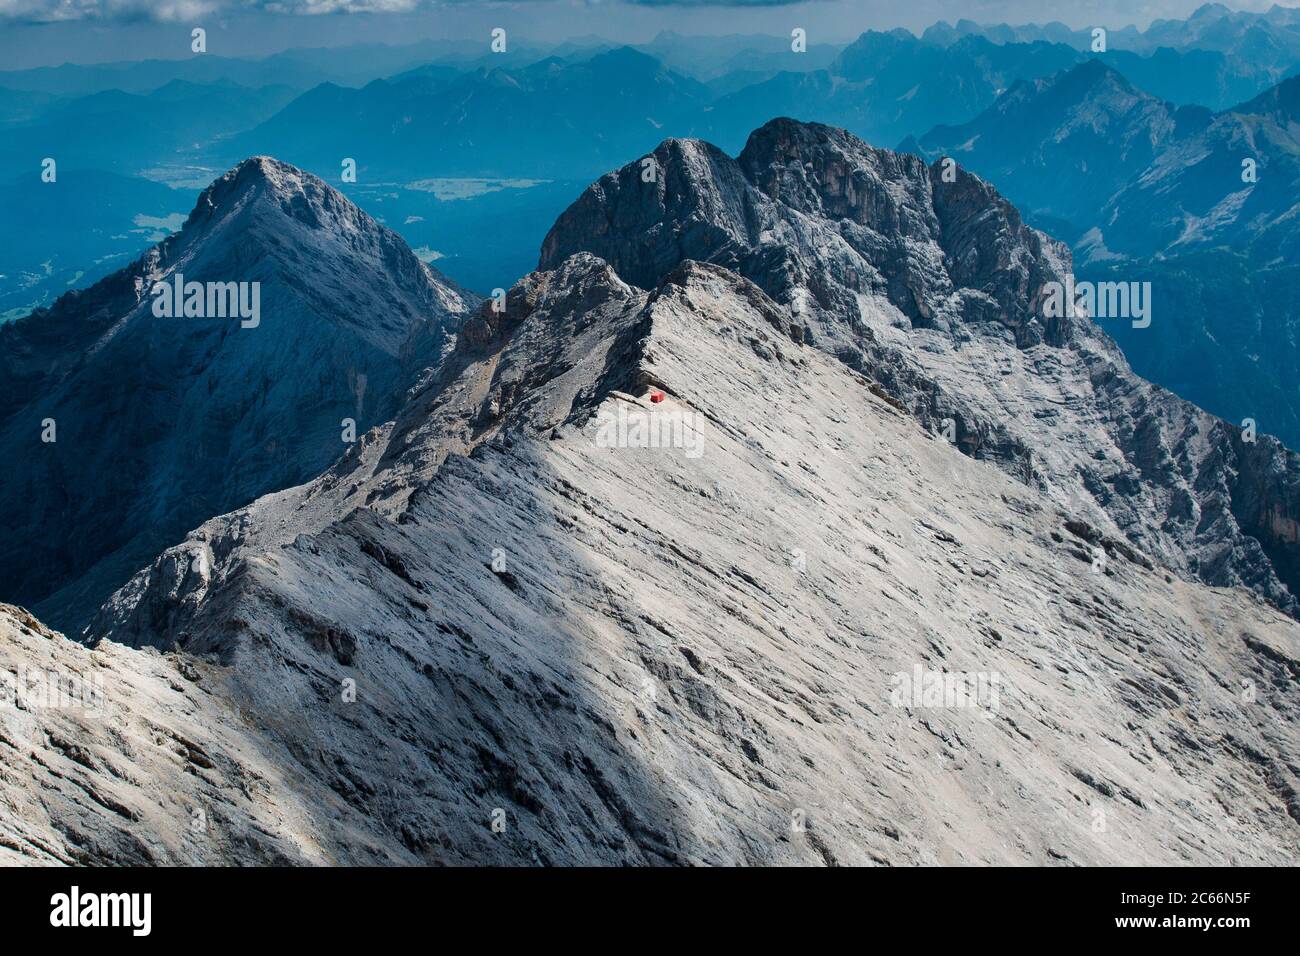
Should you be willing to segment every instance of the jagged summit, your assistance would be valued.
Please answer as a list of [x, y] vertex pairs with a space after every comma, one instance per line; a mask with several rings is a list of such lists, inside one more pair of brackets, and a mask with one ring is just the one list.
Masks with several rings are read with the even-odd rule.
[[[871, 147], [842, 129], [778, 118], [753, 133], [738, 160], [701, 141], [667, 140], [649, 156], [663, 174], [643, 190], [644, 163], [636, 162], [597, 181], [560, 217], [543, 244], [540, 265], [546, 269], [576, 249], [588, 249], [610, 262], [626, 280], [649, 288], [684, 258], [716, 262], [747, 276], [803, 317], [817, 337], [849, 347], [856, 339], [857, 310], [864, 297], [880, 297], [914, 324], [948, 327], [970, 321], [998, 323], [1023, 344], [1066, 336], [1066, 324], [1037, 315], [1028, 290], [1061, 273], [1068, 254], [1064, 247], [1025, 227], [1015, 209], [982, 181], [964, 172], [949, 184], [938, 166], [929, 168], [915, 156]], [[812, 275], [812, 263], [825, 264], [834, 282]]]
[[[1293, 530], [1300, 515], [1300, 459], [1271, 438], [1246, 441], [1238, 430], [1136, 377], [1110, 338], [1084, 314], [1055, 317], [1045, 306], [1052, 285], [1062, 288], [1073, 271], [1068, 247], [1025, 225], [1017, 211], [988, 184], [955, 164], [871, 147], [842, 130], [780, 118], [755, 131], [737, 160], [703, 143], [669, 139], [647, 157], [658, 173], [647, 183], [643, 159], [599, 179], [557, 221], [542, 247], [541, 268], [549, 268], [580, 249], [599, 255], [634, 285], [651, 287], [684, 258], [717, 263], [748, 278], [789, 311], [808, 341], [866, 374], [931, 428], [946, 433], [969, 455], [988, 459], [1179, 571], [1219, 585], [1246, 584], [1293, 613], [1300, 605], [1300, 554]], [[1107, 321], [1144, 321], [1137, 313]]]
[[216, 179], [202, 191], [187, 221], [187, 225], [191, 222], [200, 222], [229, 204], [233, 205], [246, 200], [249, 196], [262, 190], [277, 192], [285, 197], [301, 191], [308, 182], [328, 188], [318, 177], [268, 156], [253, 156], [241, 162]]
[[1215, 18], [1232, 15], [1234, 11], [1222, 3], [1212, 2], [1201, 4], [1190, 16], [1188, 20], [1195, 20], [1214, 17]]
[[262, 199], [277, 203], [282, 212], [315, 229], [333, 226], [351, 231], [374, 231], [396, 236], [319, 177], [269, 156], [253, 156], [241, 162], [216, 180], [201, 193], [186, 223], [186, 228], [197, 226], [234, 214], [247, 203]]
[[[1164, 103], [1158, 97], [1153, 97], [1136, 87], [1127, 77], [1100, 58], [1086, 58], [1078, 64], [1042, 77], [1020, 79], [989, 107], [990, 112], [1005, 114], [1023, 111], [1025, 101], [1040, 101], [1037, 109], [1044, 112], [1049, 109], [1068, 111], [1083, 108], [1102, 114], [1126, 111], [1143, 102]], [[1171, 113], [1177, 109], [1171, 104], [1163, 103], [1165, 109]], [[1058, 122], [1065, 122], [1065, 117], [1058, 117]]]
[[204, 196], [221, 191], [233, 186], [239, 189], [245, 189], [256, 183], [264, 182], [273, 185], [309, 178], [318, 182], [323, 182], [317, 177], [268, 155], [251, 156], [237, 164], [215, 180], [202, 192]]

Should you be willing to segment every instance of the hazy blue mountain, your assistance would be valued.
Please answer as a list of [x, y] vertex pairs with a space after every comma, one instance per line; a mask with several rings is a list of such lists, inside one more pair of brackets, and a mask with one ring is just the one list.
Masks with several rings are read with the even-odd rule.
[[1150, 49], [1165, 46], [1185, 49], [1192, 48], [1215, 50], [1252, 60], [1262, 65], [1283, 66], [1300, 62], [1300, 10], [1275, 4], [1265, 12], [1238, 11], [1216, 3], [1208, 3], [1199, 8], [1186, 20], [1156, 20], [1141, 35], [1140, 46]]
[[797, 54], [792, 51], [790, 35], [689, 36], [671, 31], [662, 31], [648, 43], [636, 45], [637, 49], [658, 60], [669, 68], [705, 81], [715, 80], [737, 72], [763, 76], [785, 71], [804, 71], [828, 68], [841, 51], [843, 45], [819, 43], [811, 36], [805, 52]]
[[56, 183], [42, 183], [38, 166], [21, 176], [0, 182], [0, 323], [51, 303], [72, 288], [85, 286], [122, 267], [178, 227], [193, 204], [196, 192], [175, 190], [148, 180], [95, 170], [60, 169]]
[[866, 32], [845, 50], [831, 69], [836, 76], [865, 85], [877, 130], [876, 136], [890, 145], [902, 136], [922, 128], [932, 117], [935, 123], [964, 119], [989, 106], [996, 96], [1019, 79], [1047, 75], [1078, 61], [1080, 53], [1062, 45], [1044, 43], [997, 45], [973, 36], [944, 49], [923, 43], [904, 31], [886, 33]]
[[15, 71], [0, 71], [0, 87], [67, 96], [81, 96], [112, 89], [143, 94], [178, 79], [196, 84], [226, 81], [249, 87], [289, 86], [301, 91], [326, 81], [358, 86], [375, 78], [413, 68], [441, 57], [469, 55], [463, 42], [425, 40], [411, 45], [360, 44], [343, 47], [287, 50], [264, 58], [230, 58], [208, 53], [180, 58], [119, 62], [89, 65], [72, 64]]
[[[968, 37], [980, 37], [999, 44], [1036, 42], [1040, 41], [1068, 44], [1082, 49], [1090, 36], [1088, 31], [1074, 29], [1059, 21], [1053, 21], [1042, 25], [1033, 23], [1015, 26], [1004, 23], [993, 25], [982, 24], [970, 19], [962, 18], [954, 24], [941, 20], [930, 26], [920, 36], [927, 42], [946, 46]], [[1126, 37], [1138, 35], [1135, 27], [1129, 27], [1117, 33]]]
[[[729, 47], [752, 42], [751, 38], [726, 38], [709, 63], [737, 65], [736, 72], [714, 75], [707, 86], [642, 50], [666, 50], [680, 63], [702, 55], [703, 40], [662, 36], [641, 50], [624, 47], [587, 56], [554, 57], [522, 67], [484, 67], [466, 72], [438, 63], [353, 89], [325, 83], [305, 94], [257, 128], [233, 138], [223, 158], [268, 151], [329, 176], [351, 155], [370, 177], [406, 179], [421, 175], [567, 177], [592, 174], [626, 156], [650, 149], [662, 135], [699, 135], [738, 150], [750, 130], [777, 114], [836, 124], [875, 142], [890, 143], [940, 122], [964, 120], [988, 106], [1017, 79], [1038, 77], [1082, 61], [1084, 54], [1063, 45], [1042, 43], [1001, 45], [973, 36], [945, 48], [901, 31], [864, 33], [822, 69], [807, 69], [813, 54], [793, 54], [779, 37], [769, 42], [770, 50], [746, 46], [728, 58]], [[785, 65], [772, 76], [770, 65]]]
[[[1104, 60], [1144, 91], [1177, 104], [1197, 104], [1220, 110], [1250, 98], [1300, 70], [1300, 10], [1275, 6], [1266, 13], [1233, 11], [1219, 4], [1206, 4], [1185, 20], [1155, 20], [1145, 32], [1131, 26], [1108, 30]], [[977, 37], [997, 44], [1058, 43], [1091, 54], [1093, 40], [1091, 28], [1074, 30], [1058, 22], [1041, 25], [982, 25], [963, 19], [955, 25], [940, 21], [921, 35], [926, 42], [947, 47]]]
[[184, 59], [138, 61], [89, 65], [75, 64], [0, 72], [0, 86], [17, 91], [29, 91], [68, 97], [79, 97], [110, 90], [118, 90], [129, 93], [146, 93], [178, 79], [197, 84], [225, 81], [252, 86], [281, 85], [304, 89], [329, 79], [328, 74], [316, 68], [273, 58], [273, 62], [236, 59], [206, 54]]
[[38, 167], [45, 156], [69, 167], [102, 169], [130, 174], [149, 167], [194, 159], [231, 130], [245, 129], [274, 114], [293, 99], [296, 91], [284, 85], [248, 89], [225, 80], [202, 84], [174, 80], [151, 92], [142, 94], [110, 90], [61, 102], [49, 108], [29, 125], [9, 127], [0, 140], [0, 175], [16, 175]]
[[41, 115], [55, 103], [60, 102], [62, 98], [53, 94], [0, 88], [0, 127], [29, 123]]
[[1278, 80], [1274, 71], [1246, 68], [1220, 53], [1161, 51], [1148, 55], [1115, 50], [1099, 58], [1059, 42], [999, 43], [972, 34], [946, 45], [922, 41], [902, 29], [884, 33], [869, 31], [849, 45], [827, 70], [783, 73], [739, 88], [729, 88], [724, 77], [711, 84], [719, 93], [699, 131], [728, 148], [740, 148], [748, 130], [776, 114], [839, 125], [874, 143], [892, 144], [937, 125], [964, 123], [994, 104], [1000, 95], [1022, 82], [1035, 81], [1077, 65], [1099, 60], [1118, 70], [1139, 89], [1179, 104], [1226, 106], [1258, 93]]
[[[1088, 233], [1089, 257], [1117, 253], [1132, 256], [1175, 254], [1188, 248], [1227, 245], [1242, 248], [1263, 242], [1265, 259], [1295, 254], [1299, 224], [1294, 212], [1300, 179], [1300, 77], [1291, 78], [1246, 103], [1216, 114], [1201, 107], [1177, 107], [1142, 92], [1113, 70], [1094, 60], [1046, 79], [1018, 84], [976, 119], [958, 126], [940, 127], [903, 145], [932, 159], [946, 155], [995, 182], [1039, 223], [1065, 220], [1076, 238]], [[1244, 160], [1258, 164], [1258, 182], [1245, 182]]]
[[[1091, 278], [1152, 281], [1164, 320], [1145, 330], [1118, 329], [1116, 335], [1137, 368], [1234, 422], [1253, 418], [1259, 430], [1276, 434], [1290, 445], [1300, 445], [1300, 208], [1300, 78], [1293, 78], [1251, 101], [1220, 114], [1198, 135], [1173, 141], [1104, 206], [1094, 240], [1102, 254], [1087, 250], [1094, 260], [1081, 271]], [[1244, 159], [1256, 160], [1257, 182], [1243, 182]]]
[[[1239, 249], [1252, 248], [1261, 265], [1278, 258], [1295, 263], [1300, 256], [1300, 76], [1288, 80], [1252, 100], [1215, 116], [1196, 136], [1172, 140], [1151, 163], [1130, 178], [1101, 212], [1103, 239], [1110, 250], [1131, 254], [1173, 254], [1190, 249], [1230, 245]], [[1255, 182], [1243, 168], [1245, 162], [1256, 163]]]
[[1096, 58], [1046, 78], [1018, 82], [983, 113], [964, 125], [936, 127], [918, 140], [907, 139], [902, 146], [930, 159], [948, 156], [997, 185], [1037, 223], [1068, 222], [1069, 240], [1097, 224], [1098, 211], [1135, 175], [1143, 171], [1170, 142], [1203, 131], [1213, 119], [1209, 110], [1196, 107], [1177, 108], [1140, 90]]
[[[1300, 62], [1300, 10], [1275, 4], [1265, 12], [1239, 11], [1217, 3], [1207, 3], [1184, 19], [1155, 19], [1144, 31], [1130, 25], [1117, 28], [1106, 23], [1108, 49], [1152, 53], [1162, 48], [1215, 51], [1237, 57], [1260, 66], [1287, 69]], [[925, 30], [921, 37], [929, 42], [946, 45], [974, 36], [998, 43], [1018, 43], [1044, 41], [1068, 44], [1082, 50], [1091, 49], [1093, 27], [1072, 29], [1059, 22], [1013, 26], [1006, 24], [982, 25], [970, 20], [960, 20], [955, 25], [942, 21]]]
[[719, 98], [770, 79], [783, 71], [777, 70], [749, 69], [739, 69], [707, 81], [706, 85], [712, 95]]
[[[379, 43], [353, 44], [345, 47], [301, 48], [288, 50], [268, 58], [276, 63], [297, 65], [305, 72], [315, 70], [323, 79], [343, 85], [360, 86], [375, 79], [414, 69], [432, 62], [463, 65], [481, 61], [491, 54], [486, 34], [480, 44], [468, 44], [462, 39], [424, 39], [413, 43], [397, 45]], [[514, 42], [507, 53], [495, 55], [497, 59], [512, 62], [526, 62], [540, 59], [553, 52], [552, 47]], [[581, 44], [569, 44], [575, 49], [581, 48]]]
[[1251, 59], [1208, 50], [1179, 50], [1164, 47], [1142, 54], [1126, 50], [1111, 50], [1097, 58], [1121, 73], [1136, 86], [1146, 92], [1179, 105], [1198, 105], [1221, 111], [1258, 94], [1300, 70], [1300, 61], [1281, 68], [1263, 66]]
[[1036, 76], [1078, 61], [1081, 55], [1067, 48], [1041, 44], [1000, 47], [978, 37], [947, 48], [922, 42], [906, 31], [868, 32], [847, 47], [826, 70], [787, 71], [733, 90], [722, 79], [713, 82], [719, 94], [687, 132], [710, 139], [727, 149], [741, 149], [749, 132], [776, 114], [841, 126], [871, 142], [888, 144], [934, 123], [965, 118], [989, 105], [1003, 88], [1021, 76]]
[[667, 132], [687, 128], [711, 98], [704, 84], [668, 69], [647, 54], [625, 47], [581, 59], [549, 58], [518, 69], [502, 67], [452, 74], [436, 67], [373, 83], [358, 91], [326, 86], [312, 91], [257, 128], [234, 138], [227, 148], [235, 154], [270, 152], [305, 168], [336, 175], [343, 157], [354, 157], [366, 177], [409, 179], [433, 176], [519, 176], [561, 178], [591, 174], [654, 146]]
[[[1108, 326], [1139, 372], [1229, 420], [1255, 419], [1259, 428], [1300, 445], [1300, 393], [1295, 384], [1300, 358], [1300, 317], [1297, 263], [1300, 259], [1300, 78], [1292, 78], [1245, 103], [1217, 114], [1199, 107], [1175, 107], [1142, 92], [1095, 60], [1046, 80], [1020, 84], [969, 124], [937, 129], [905, 145], [932, 159], [947, 155], [997, 185], [1025, 209], [1029, 220], [1074, 244], [1080, 278], [1152, 283], [1156, 314], [1150, 328], [1136, 329], [1122, 322]], [[1243, 160], [1256, 161], [1257, 182], [1243, 181]]]
[[[740, 148], [748, 131], [777, 114], [842, 125], [872, 142], [892, 143], [938, 124], [962, 122], [984, 109], [1017, 80], [1040, 78], [1083, 61], [1088, 54], [1061, 43], [998, 43], [974, 34], [943, 46], [900, 31], [867, 32], [831, 59], [834, 48], [825, 45], [794, 55], [783, 37], [688, 38], [666, 33], [640, 48], [602, 49], [598, 41], [567, 44], [564, 55], [533, 61], [523, 47], [501, 57], [459, 47], [459, 61], [449, 55], [357, 88], [334, 82], [318, 84], [270, 116], [215, 115], [206, 120], [209, 166], [221, 167], [253, 152], [276, 154], [328, 177], [334, 175], [345, 157], [354, 157], [366, 177], [404, 181], [431, 176], [566, 178], [590, 175], [632, 153], [649, 149], [664, 134], [705, 136], [730, 148]], [[1151, 58], [1117, 52], [1111, 59], [1155, 84], [1211, 101], [1258, 90], [1271, 76], [1234, 70], [1221, 55], [1165, 52]], [[70, 122], [48, 119], [33, 134], [55, 138]], [[131, 157], [160, 151], [153, 142], [119, 146]], [[120, 169], [121, 157], [113, 156], [97, 165]], [[709, 78], [706, 86], [688, 73]]]

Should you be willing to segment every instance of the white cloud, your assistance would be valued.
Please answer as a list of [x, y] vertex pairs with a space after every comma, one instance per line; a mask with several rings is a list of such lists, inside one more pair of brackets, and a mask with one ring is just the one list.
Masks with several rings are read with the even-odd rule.
[[[256, 13], [311, 15], [358, 13], [410, 13], [424, 9], [473, 6], [592, 7], [625, 5], [653, 9], [695, 11], [741, 6], [753, 8], [826, 7], [848, 10], [865, 25], [890, 11], [911, 10], [928, 24], [936, 19], [970, 18], [982, 23], [1047, 21], [1057, 19], [1078, 20], [1081, 13], [1093, 21], [1137, 22], [1144, 25], [1154, 17], [1184, 17], [1205, 0], [1076, 0], [1071, 16], [1064, 15], [1059, 0], [911, 0], [905, 5], [893, 0], [367, 0], [0, 0], [0, 20], [39, 22], [78, 21], [133, 21], [190, 22], [202, 15]], [[1276, 2], [1294, 7], [1300, 0], [1230, 0], [1229, 6], [1242, 10], [1262, 11]]]
[[0, 0], [0, 19], [23, 20], [34, 22], [54, 22], [78, 20], [127, 21], [136, 20], [152, 20], [165, 22], [190, 21], [197, 17], [218, 12], [239, 12], [257, 10], [280, 14], [391, 13], [410, 12], [420, 7], [434, 5], [428, 0]]
[[226, 0], [0, 0], [0, 18], [24, 20], [34, 22], [54, 22], [91, 19], [122, 21], [136, 20], [181, 21], [208, 14], [219, 8], [231, 6]]

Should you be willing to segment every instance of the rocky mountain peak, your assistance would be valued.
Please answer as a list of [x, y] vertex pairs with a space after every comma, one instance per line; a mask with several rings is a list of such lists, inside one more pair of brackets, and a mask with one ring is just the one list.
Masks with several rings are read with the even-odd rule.
[[[14, 532], [0, 546], [0, 594], [36, 608], [60, 626], [74, 631], [141, 564], [205, 519], [316, 475], [345, 449], [346, 436], [393, 417], [407, 388], [447, 354], [456, 330], [478, 299], [433, 272], [396, 236], [319, 178], [268, 157], [254, 157], [233, 168], [204, 191], [184, 227], [128, 267], [81, 292], [64, 296], [51, 308], [1, 328], [0, 451], [31, 465], [0, 491], [0, 520]], [[41, 441], [41, 421], [56, 422], [57, 440]]]
[[295, 198], [305, 207], [313, 197], [318, 205], [342, 210], [352, 203], [317, 177], [267, 156], [254, 156], [243, 161], [222, 175], [201, 192], [185, 224], [185, 228], [194, 228], [220, 221], [261, 200], [289, 213], [293, 210]]
[[366, 247], [389, 259], [403, 259], [402, 267], [407, 271], [417, 268], [401, 239], [319, 177], [268, 156], [255, 156], [241, 162], [212, 183], [200, 195], [182, 230], [160, 248], [164, 259], [173, 247], [183, 249], [201, 237], [238, 231], [241, 243], [258, 244], [266, 254], [278, 255], [284, 243], [274, 238], [284, 219], [293, 221], [293, 228], [322, 234], [334, 241], [343, 241], [355, 247]]
[[584, 250], [604, 258], [625, 281], [650, 290], [687, 259], [719, 265], [750, 280], [788, 314], [800, 337], [869, 376], [890, 397], [973, 457], [990, 459], [1018, 479], [1046, 490], [1097, 527], [1150, 553], [1175, 570], [1218, 584], [1246, 584], [1293, 612], [1297, 607], [1297, 546], [1286, 530], [1300, 508], [1300, 461], [1270, 438], [1245, 447], [1230, 427], [1133, 375], [1114, 343], [1080, 308], [1064, 316], [1046, 306], [1050, 295], [1063, 293], [1073, 271], [1069, 249], [1025, 224], [1017, 210], [989, 185], [946, 156], [927, 166], [918, 158], [871, 147], [842, 130], [780, 118], [755, 131], [738, 160], [698, 141], [666, 141], [649, 157], [599, 179], [560, 217], [542, 249], [543, 271]]
[[1228, 7], [1221, 3], [1210, 2], [1203, 4], [1194, 10], [1188, 20], [1215, 19], [1232, 15], [1233, 11]]
[[895, 229], [910, 235], [926, 228], [924, 203], [908, 201], [918, 197], [908, 192], [888, 194], [888, 183], [925, 179], [924, 165], [913, 156], [873, 148], [846, 131], [823, 125], [784, 118], [771, 121], [752, 133], [737, 160], [747, 179], [771, 198], [801, 211], [872, 225], [882, 230]]
[[[610, 262], [622, 278], [649, 289], [684, 258], [713, 262], [741, 273], [797, 313], [814, 336], [846, 347], [857, 339], [864, 297], [879, 299], [909, 324], [951, 331], [968, 322], [996, 325], [1022, 345], [1046, 340], [1059, 344], [1068, 334], [1068, 323], [1047, 319], [1034, 310], [1042, 283], [1068, 270], [1069, 251], [1025, 226], [1016, 211], [987, 184], [947, 163], [930, 169], [915, 156], [871, 147], [843, 130], [779, 118], [754, 132], [737, 160], [700, 141], [666, 140], [650, 157], [601, 178], [561, 216], [542, 247], [541, 268], [550, 268], [574, 251], [586, 249]], [[652, 163], [657, 174], [647, 180], [645, 163]]]
[[236, 195], [263, 188], [281, 191], [287, 194], [299, 190], [306, 180], [324, 185], [323, 181], [313, 175], [267, 155], [257, 155], [248, 158], [237, 164], [208, 186], [201, 195], [209, 200], [208, 205], [216, 205], [219, 197], [226, 195]]

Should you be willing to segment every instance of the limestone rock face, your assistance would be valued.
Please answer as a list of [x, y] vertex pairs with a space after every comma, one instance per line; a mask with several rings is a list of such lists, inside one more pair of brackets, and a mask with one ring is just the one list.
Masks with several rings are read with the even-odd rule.
[[200, 660], [138, 651], [107, 642], [92, 650], [46, 628], [23, 608], [0, 604], [0, 799], [0, 865], [175, 865], [240, 863], [274, 865], [332, 862], [301, 825], [303, 805], [312, 795], [287, 783], [272, 754], [257, 751], [260, 741], [248, 735], [250, 717], [225, 696], [223, 673]]
[[[241, 163], [202, 193], [184, 228], [130, 266], [90, 288], [63, 296], [52, 308], [0, 328], [0, 458], [10, 463], [0, 495], [0, 599], [22, 601], [61, 626], [78, 631], [100, 603], [142, 565], [205, 519], [320, 474], [343, 450], [343, 418], [354, 419], [360, 432], [395, 415], [407, 387], [451, 346], [455, 330], [478, 301], [430, 270], [394, 235], [318, 178], [264, 156]], [[203, 315], [155, 315], [153, 288], [178, 278], [203, 285]], [[253, 319], [208, 314], [207, 283], [241, 283], [249, 306], [256, 282], [259, 314]]]
[[776, 119], [755, 132], [735, 160], [702, 142], [668, 140], [649, 158], [659, 174], [646, 183], [641, 161], [599, 179], [559, 219], [543, 245], [541, 266], [548, 269], [579, 249], [596, 253], [632, 284], [652, 289], [681, 257], [720, 264], [750, 279], [786, 309], [809, 341], [861, 371], [934, 431], [947, 430], [966, 453], [988, 460], [1178, 571], [1215, 585], [1247, 585], [1293, 614], [1300, 577], [1293, 527], [1300, 510], [1300, 459], [1269, 436], [1245, 442], [1239, 430], [1135, 376], [1110, 338], [1086, 317], [1048, 319], [1044, 286], [1063, 281], [1072, 268], [1068, 248], [1023, 224], [1017, 211], [984, 182], [963, 170], [868, 146], [842, 130]]
[[[222, 681], [221, 697], [249, 710], [249, 745], [297, 783], [262, 799], [311, 807], [306, 833], [276, 826], [231, 857], [280, 852], [354, 861], [640, 864], [1282, 862], [1295, 852], [1297, 781], [1287, 759], [1297, 742], [1295, 622], [1246, 591], [1185, 582], [1027, 486], [931, 435], [860, 373], [792, 336], [786, 311], [747, 280], [717, 266], [685, 262], [649, 293], [626, 285], [598, 258], [581, 253], [514, 288], [492, 334], [463, 335], [445, 383], [416, 399], [420, 421], [377, 431], [356, 459], [312, 483], [211, 523], [179, 548], [220, 556], [201, 600], [175, 602], [152, 578], [179, 564], [166, 555], [104, 610], [99, 654], [119, 640], [163, 649], [165, 660], [198, 660]], [[913, 674], [983, 675], [998, 692], [978, 707], [927, 703]], [[618, 421], [643, 422], [645, 441], [618, 434]]]

